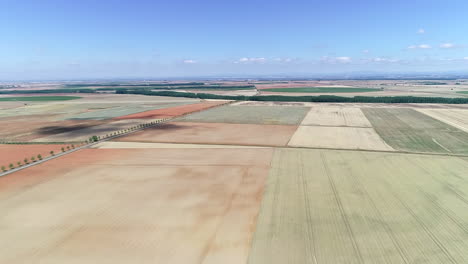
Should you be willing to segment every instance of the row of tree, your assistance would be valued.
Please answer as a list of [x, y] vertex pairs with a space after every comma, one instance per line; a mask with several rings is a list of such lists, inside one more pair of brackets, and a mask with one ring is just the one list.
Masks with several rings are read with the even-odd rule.
[[[18, 161], [16, 164], [16, 166], [12, 163], [9, 164], [8, 168], [5, 166], [1, 166], [2, 173], [12, 169], [22, 167], [20, 166], [26, 165], [39, 161], [43, 159], [43, 156], [40, 154], [36, 155], [38, 156], [33, 156], [30, 158], [24, 158], [23, 161], [25, 163], [22, 163], [22, 161]], [[75, 145], [73, 144], [71, 145], [66, 147], [62, 147], [61, 149], [63, 153], [72, 149], [75, 149]], [[54, 154], [56, 153], [52, 150], [48, 153], [52, 156], [56, 155]]]
[[355, 103], [428, 103], [451, 104], [468, 104], [468, 98], [456, 98], [434, 97], [395, 96], [384, 96], [380, 97], [362, 96], [346, 97], [330, 95], [308, 96], [284, 96], [278, 95], [256, 96], [241, 96], [243, 95], [233, 96], [221, 95], [202, 93], [193, 93], [169, 91], [158, 91], [136, 90], [123, 90], [115, 92], [122, 94], [135, 94], [159, 96], [185, 97], [189, 98], [210, 99], [218, 99], [242, 101], [269, 101], [292, 102], [332, 102]]

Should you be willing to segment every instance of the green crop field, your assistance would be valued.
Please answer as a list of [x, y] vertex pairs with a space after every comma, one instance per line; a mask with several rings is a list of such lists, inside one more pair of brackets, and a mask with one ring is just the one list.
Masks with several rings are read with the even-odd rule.
[[31, 97], [26, 96], [24, 97], [0, 97], [0, 102], [3, 101], [62, 101], [79, 99], [82, 97], [72, 96], [29, 96]]
[[381, 91], [381, 89], [371, 88], [358, 88], [338, 87], [298, 87], [294, 88], [279, 88], [265, 89], [261, 89], [261, 91], [275, 92], [298, 93], [349, 93], [368, 92]]
[[468, 162], [456, 157], [403, 154], [321, 150], [277, 149], [274, 156], [258, 219], [248, 263], [252, 264], [321, 263], [468, 263], [468, 204], [465, 199], [468, 195]]
[[310, 109], [306, 107], [292, 107], [270, 106], [224, 106], [211, 109], [201, 112], [189, 115], [178, 120], [179, 121], [197, 122], [220, 123], [232, 123], [255, 124], [293, 125], [299, 125]]
[[384, 140], [389, 145], [396, 149], [405, 151], [428, 152], [445, 153], [468, 154], [468, 133], [451, 126], [424, 114], [412, 109], [402, 108], [363, 108], [362, 110], [377, 132]]

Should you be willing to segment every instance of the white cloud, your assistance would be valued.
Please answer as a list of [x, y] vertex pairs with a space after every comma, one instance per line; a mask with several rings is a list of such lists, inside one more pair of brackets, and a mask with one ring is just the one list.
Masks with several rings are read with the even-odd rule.
[[393, 63], [401, 61], [399, 59], [395, 59], [382, 57], [376, 57], [371, 60], [372, 62], [383, 63]]
[[425, 34], [425, 29], [421, 29], [423, 28], [419, 29], [417, 33], [420, 34]]
[[452, 43], [444, 43], [442, 44], [438, 47], [445, 49], [450, 49], [455, 47], [456, 46]]
[[464, 60], [468, 60], [468, 57], [464, 57]]
[[251, 58], [243, 57], [233, 63], [264, 63], [268, 60], [266, 58], [260, 57], [253, 57]]
[[463, 45], [459, 45], [451, 43], [441, 43], [443, 44], [439, 45], [440, 48], [445, 49], [449, 49], [464, 48], [464, 46]]
[[198, 62], [194, 60], [193, 60], [184, 60], [183, 63], [186, 64], [194, 64]]
[[289, 58], [274, 58], [273, 60], [276, 62], [284, 63], [288, 63], [293, 61], [295, 59]]
[[365, 54], [371, 53], [370, 52], [370, 51], [366, 49], [361, 52]]
[[336, 57], [336, 60], [341, 63], [347, 63], [351, 62], [352, 59], [349, 57]]
[[337, 57], [333, 57], [323, 56], [320, 61], [323, 63], [335, 64], [340, 63], [344, 64], [352, 62], [352, 58], [350, 57], [345, 56]]
[[430, 45], [426, 44], [422, 44], [418, 45], [412, 45], [407, 48], [409, 49], [431, 49], [432, 47]]

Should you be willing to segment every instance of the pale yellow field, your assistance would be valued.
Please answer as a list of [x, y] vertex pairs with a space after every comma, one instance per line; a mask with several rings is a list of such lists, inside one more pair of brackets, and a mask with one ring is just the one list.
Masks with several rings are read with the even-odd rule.
[[393, 149], [383, 141], [373, 128], [349, 127], [337, 127], [315, 126], [300, 126], [295, 133], [289, 142], [287, 146], [298, 147], [327, 148], [336, 149], [349, 149], [370, 150], [393, 151]]
[[438, 120], [455, 127], [464, 131], [468, 132], [468, 110], [462, 109], [416, 109], [420, 112], [430, 116]]
[[359, 108], [347, 107], [344, 106], [340, 107], [330, 107], [328, 106], [322, 107], [312, 107], [300, 125], [332, 126], [362, 127], [372, 127], [370, 123], [362, 112]]
[[355, 151], [277, 149], [274, 155], [249, 259], [249, 264], [274, 264], [297, 263], [306, 264], [329, 263], [337, 264], [382, 263], [426, 263], [430, 264], [453, 263], [468, 263], [468, 237], [467, 233], [468, 215], [468, 162], [455, 157], [450, 157]]
[[78, 264], [87, 263], [111, 264], [126, 263], [176, 263], [237, 264], [246, 262], [272, 153], [269, 149], [113, 149], [90, 149], [79, 151], [0, 179], [0, 263], [17, 263]]

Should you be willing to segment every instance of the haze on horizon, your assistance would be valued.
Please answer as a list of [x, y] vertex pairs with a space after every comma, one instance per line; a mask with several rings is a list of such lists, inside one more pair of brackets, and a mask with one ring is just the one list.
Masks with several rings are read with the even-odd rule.
[[0, 80], [103, 78], [119, 78], [234, 75], [321, 74], [367, 71], [384, 72], [465, 71], [468, 67], [468, 24], [466, 20], [467, 1], [459, 0], [440, 1], [436, 0], [388, 1], [359, 0], [355, 1], [334, 0], [326, 1], [272, 1], [260, 0], [218, 1], [205, 0], [195, 1], [104, 0], [98, 1], [34, 0], [0, 0]]

